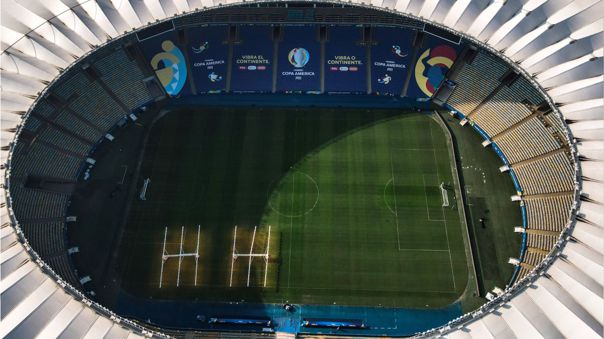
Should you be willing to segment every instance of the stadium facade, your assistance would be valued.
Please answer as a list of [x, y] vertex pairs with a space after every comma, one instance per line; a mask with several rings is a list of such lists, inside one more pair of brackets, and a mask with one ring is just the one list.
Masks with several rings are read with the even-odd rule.
[[[486, 137], [485, 142], [499, 145], [504, 159], [511, 159], [505, 170], [518, 169], [518, 181], [532, 193], [519, 191], [517, 199], [546, 224], [551, 216], [560, 227], [527, 232], [526, 227], [521, 232], [544, 236], [548, 250], [535, 251], [529, 259], [519, 256], [516, 283], [478, 309], [441, 327], [416, 335], [477, 338], [498, 337], [601, 337], [604, 329], [604, 210], [604, 99], [602, 95], [604, 43], [604, 5], [602, 1], [479, 1], [428, 1], [374, 0], [370, 1], [322, 1], [322, 5], [351, 6], [381, 13], [385, 19], [397, 17], [428, 25], [442, 36], [459, 36], [481, 50], [473, 59], [478, 62], [493, 55], [509, 69], [515, 71], [528, 86], [517, 90], [533, 93], [546, 103], [534, 100], [527, 104], [552, 113], [546, 125], [557, 131], [568, 151], [569, 166], [560, 167], [559, 146], [548, 148], [539, 139], [529, 147], [543, 146], [543, 152], [531, 155], [519, 149], [524, 143], [505, 142], [502, 133], [509, 125], [502, 127], [488, 117], [486, 109], [493, 93], [504, 95], [498, 83], [488, 84], [489, 78], [505, 78], [506, 72], [493, 69], [476, 88], [470, 86], [447, 97], [448, 107]], [[44, 249], [32, 249], [18, 217], [25, 208], [53, 209], [52, 204], [32, 203], [28, 191], [9, 186], [20, 170], [15, 164], [30, 168], [53, 164], [54, 153], [40, 154], [30, 163], [12, 161], [21, 153], [17, 139], [33, 142], [38, 134], [23, 128], [33, 109], [39, 110], [35, 117], [45, 117], [43, 104], [56, 106], [74, 98], [65, 86], [51, 94], [46, 90], [75, 72], [95, 73], [77, 62], [97, 52], [115, 56], [110, 51], [125, 37], [150, 33], [176, 20], [206, 22], [205, 11], [239, 6], [238, 12], [286, 5], [277, 1], [134, 0], [128, 1], [7, 0], [2, 2], [2, 82], [1, 151], [4, 182], [1, 198], [2, 275], [0, 283], [3, 309], [0, 330], [1, 337], [112, 337], [163, 336], [161, 329], [150, 329], [121, 317], [91, 300], [74, 286], [82, 277], [54, 273], [68, 255], [66, 251], [52, 263], [44, 261]], [[112, 88], [111, 93], [124, 92], [116, 101], [130, 109], [139, 106], [158, 89], [166, 93], [183, 87], [184, 78], [163, 79], [157, 74], [162, 87]], [[74, 119], [67, 135], [75, 146], [93, 138], [80, 133], [79, 126], [90, 127], [90, 122]], [[471, 66], [456, 69], [459, 88], [464, 88], [464, 76], [474, 80]], [[552, 161], [529, 161], [560, 176], [530, 171], [528, 160], [536, 157]], [[103, 126], [110, 126], [120, 119], [119, 114], [114, 120], [97, 126], [95, 132], [103, 136]], [[298, 51], [289, 62], [305, 64], [304, 54]], [[547, 201], [540, 205], [522, 196], [539, 195]], [[75, 147], [66, 151], [85, 161], [86, 156]], [[516, 124], [525, 123], [533, 112], [513, 118]], [[101, 85], [84, 83], [103, 91], [111, 80], [108, 76]], [[129, 69], [127, 65], [111, 65], [102, 73], [111, 74], [110, 67]], [[561, 177], [560, 189], [546, 190]], [[372, 16], [363, 24], [370, 24], [382, 17]], [[53, 139], [51, 135], [39, 136], [43, 143]], [[557, 220], [560, 208], [564, 218]], [[65, 217], [59, 213], [49, 219]], [[479, 87], [488, 88], [482, 95]], [[35, 223], [35, 215], [28, 221]]]

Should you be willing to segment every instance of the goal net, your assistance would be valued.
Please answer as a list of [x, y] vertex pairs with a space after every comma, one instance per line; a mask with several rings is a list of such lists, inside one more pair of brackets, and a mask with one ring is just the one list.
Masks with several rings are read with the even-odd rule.
[[442, 182], [439, 187], [440, 187], [442, 198], [443, 203], [442, 204], [443, 207], [448, 207], [449, 205], [448, 191], [447, 190], [445, 187], [445, 186], [444, 182]]

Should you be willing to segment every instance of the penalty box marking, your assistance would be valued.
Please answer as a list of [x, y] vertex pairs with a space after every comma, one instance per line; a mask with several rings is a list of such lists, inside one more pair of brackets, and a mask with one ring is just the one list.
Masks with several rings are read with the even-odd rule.
[[[424, 188], [424, 192], [426, 204], [426, 208], [428, 221], [443, 222], [447, 246], [447, 250], [442, 250], [442, 252], [448, 252], [453, 286], [454, 291], [456, 289], [456, 285], [453, 265], [447, 226], [446, 216], [445, 215], [444, 210], [441, 205], [442, 219], [431, 219], [430, 217], [425, 179], [425, 174], [422, 174], [422, 179]], [[398, 250], [403, 251], [400, 244], [400, 233], [398, 216], [398, 212], [396, 204], [396, 192], [394, 187], [395, 183], [394, 168], [392, 157], [392, 151], [390, 154], [391, 176], [392, 174], [391, 180], [387, 182], [392, 181], [395, 207], [394, 211], [396, 223]], [[410, 151], [432, 152], [434, 161], [433, 160], [433, 165], [436, 169], [437, 182], [440, 178], [438, 168], [438, 162], [436, 156], [436, 152], [434, 148], [394, 148], [395, 150]], [[432, 137], [432, 129], [429, 130]]]

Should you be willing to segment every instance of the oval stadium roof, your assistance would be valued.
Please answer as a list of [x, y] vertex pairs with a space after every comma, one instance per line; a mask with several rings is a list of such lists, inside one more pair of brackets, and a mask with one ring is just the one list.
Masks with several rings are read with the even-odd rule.
[[[604, 123], [603, 71], [604, 67], [604, 1], [596, 0], [418, 0], [329, 1], [336, 4], [365, 6], [413, 16], [448, 27], [474, 41], [488, 46], [510, 62], [520, 67], [544, 89], [566, 120], [575, 140], [580, 162], [581, 187], [577, 217], [557, 255], [548, 259], [524, 286], [444, 327], [422, 335], [458, 338], [559, 337], [600, 338], [604, 330]], [[245, 3], [237, 0], [1, 0], [1, 110], [0, 155], [3, 173], [16, 128], [37, 97], [61, 71], [103, 43], [133, 30], [179, 14]], [[19, 242], [8, 211], [5, 193], [3, 189], [0, 194], [1, 212], [1, 270], [0, 290], [3, 309], [0, 330], [0, 337], [9, 336], [50, 338], [62, 334], [68, 337], [135, 337], [153, 334], [90, 301], [83, 295], [59, 284], [38, 263], [32, 251]], [[248, 1], [247, 4], [278, 1]]]

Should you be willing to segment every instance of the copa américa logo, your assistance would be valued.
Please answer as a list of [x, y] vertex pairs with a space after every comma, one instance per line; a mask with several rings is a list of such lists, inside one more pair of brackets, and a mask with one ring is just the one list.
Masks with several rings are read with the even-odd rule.
[[290, 64], [297, 68], [302, 68], [309, 62], [310, 56], [309, 52], [304, 48], [300, 47], [296, 48], [294, 48], [289, 52], [288, 57]]

